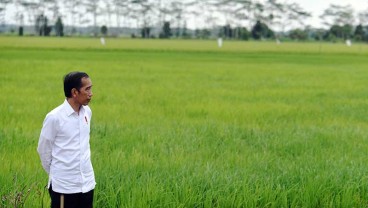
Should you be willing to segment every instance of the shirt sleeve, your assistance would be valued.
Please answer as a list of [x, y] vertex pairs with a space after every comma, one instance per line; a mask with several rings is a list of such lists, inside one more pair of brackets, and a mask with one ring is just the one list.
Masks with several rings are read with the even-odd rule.
[[42, 165], [45, 171], [49, 174], [50, 172], [50, 168], [52, 157], [52, 148], [57, 132], [57, 118], [54, 116], [56, 115], [48, 114], [45, 119], [43, 123], [43, 126], [41, 131], [37, 150], [41, 160]]

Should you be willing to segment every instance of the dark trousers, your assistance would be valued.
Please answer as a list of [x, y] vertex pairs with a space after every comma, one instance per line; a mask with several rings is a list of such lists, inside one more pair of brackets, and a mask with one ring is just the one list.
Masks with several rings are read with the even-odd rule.
[[[93, 194], [94, 190], [92, 190], [86, 193], [65, 194], [58, 193], [53, 191], [51, 186], [50, 185], [49, 192], [51, 199], [51, 208], [60, 208], [63, 203], [64, 208], [92, 208], [93, 206]], [[61, 204], [61, 200], [62, 198], [64, 202], [62, 203]]]

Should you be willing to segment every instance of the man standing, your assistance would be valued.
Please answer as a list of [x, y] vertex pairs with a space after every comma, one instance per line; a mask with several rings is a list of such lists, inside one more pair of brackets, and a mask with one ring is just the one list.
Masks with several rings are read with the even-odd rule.
[[83, 72], [72, 72], [64, 76], [64, 91], [66, 99], [62, 104], [47, 114], [42, 127], [37, 150], [39, 154], [43, 167], [49, 176], [48, 187], [51, 199], [51, 207], [80, 208], [84, 207], [89, 208], [93, 207], [93, 191], [96, 185], [93, 168], [91, 162], [91, 156], [89, 140], [90, 140], [90, 125], [92, 113], [88, 105], [92, 97], [92, 84], [91, 80], [87, 74]]

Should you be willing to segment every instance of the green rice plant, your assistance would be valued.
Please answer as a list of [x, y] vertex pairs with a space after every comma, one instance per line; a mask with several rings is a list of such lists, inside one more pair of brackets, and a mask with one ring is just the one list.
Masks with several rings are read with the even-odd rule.
[[280, 45], [270, 42], [224, 42], [224, 48], [217, 48], [215, 41], [198, 41], [107, 39], [107, 46], [99, 45], [98, 39], [88, 38], [28, 38], [0, 37], [0, 161], [2, 165], [0, 177], [0, 195], [3, 199], [1, 207], [48, 207], [50, 202], [46, 188], [47, 176], [42, 169], [36, 150], [42, 122], [46, 113], [63, 102], [62, 76], [71, 70], [84, 70], [92, 77], [94, 97], [90, 105], [93, 111], [91, 127], [91, 149], [97, 184], [95, 194], [95, 207], [366, 207], [368, 203], [366, 153], [368, 146], [366, 85], [368, 64], [366, 46], [357, 44], [347, 48], [344, 44], [294, 43], [284, 43]]

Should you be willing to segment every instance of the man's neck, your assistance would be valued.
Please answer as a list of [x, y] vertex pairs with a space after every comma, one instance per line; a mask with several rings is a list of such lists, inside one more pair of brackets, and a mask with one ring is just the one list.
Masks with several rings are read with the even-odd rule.
[[67, 101], [71, 106], [75, 112], [79, 114], [79, 113], [81, 106], [81, 105], [72, 98], [67, 98]]

